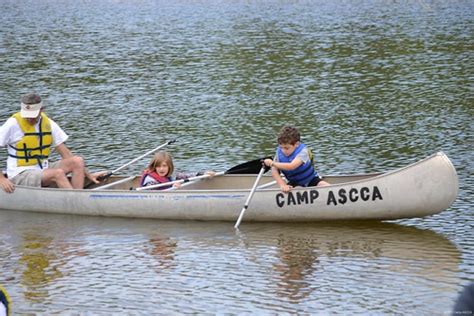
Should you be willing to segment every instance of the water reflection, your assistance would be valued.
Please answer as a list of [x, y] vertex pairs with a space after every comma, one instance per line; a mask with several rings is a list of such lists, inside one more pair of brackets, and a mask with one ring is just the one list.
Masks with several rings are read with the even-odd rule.
[[[460, 253], [456, 246], [443, 236], [432, 231], [386, 223], [353, 223], [349, 224], [315, 224], [304, 226], [283, 227], [277, 238], [277, 263], [272, 265], [277, 275], [275, 282], [278, 286], [277, 293], [295, 303], [311, 296], [319, 297], [323, 287], [329, 285], [334, 291], [337, 286], [340, 291], [353, 294], [365, 284], [377, 283], [380, 278], [392, 277], [391, 284], [401, 285], [405, 282], [410, 282], [413, 288], [421, 288], [428, 284], [440, 292], [449, 293], [455, 291], [461, 259]], [[252, 243], [251, 239], [258, 238], [253, 242], [262, 242], [258, 235], [244, 234], [247, 244]], [[328, 279], [329, 272], [337, 273], [336, 279]], [[413, 296], [422, 295], [414, 292]], [[358, 270], [359, 275], [353, 273]], [[374, 284], [374, 289], [379, 287]]]
[[174, 261], [175, 254], [177, 246], [177, 241], [165, 236], [158, 235], [154, 235], [150, 237], [147, 249], [147, 253], [154, 257], [156, 260], [155, 270], [158, 274], [161, 270], [171, 268], [175, 266]]
[[[157, 301], [170, 303], [162, 305], [163, 311], [217, 312], [222, 304], [229, 306], [229, 312], [239, 313], [247, 310], [245, 304], [239, 305], [234, 302], [254, 301], [253, 311], [307, 312], [316, 306], [324, 306], [324, 311], [341, 312], [336, 306], [344, 306], [355, 313], [368, 311], [364, 302], [371, 301], [370, 310], [374, 312], [391, 312], [379, 309], [387, 299], [398, 305], [397, 311], [415, 310], [427, 312], [450, 304], [458, 290], [461, 255], [456, 246], [445, 237], [432, 231], [388, 223], [310, 223], [306, 224], [244, 223], [236, 236], [231, 223], [211, 222], [134, 220], [1, 211], [0, 216], [0, 233], [14, 236], [16, 232], [24, 232], [19, 239], [4, 238], [4, 248], [12, 252], [9, 257], [18, 260], [17, 268], [9, 272], [26, 290], [24, 296], [18, 297], [12, 279], [4, 284], [16, 297], [21, 312], [36, 311], [61, 312], [67, 303], [71, 311], [97, 310], [98, 306], [117, 313], [126, 300], [128, 309], [134, 311], [153, 311]], [[86, 293], [95, 293], [95, 297], [78, 301], [72, 298], [82, 297]], [[136, 303], [129, 301], [130, 296], [136, 298]], [[406, 286], [414, 291], [407, 293]]]
[[273, 266], [273, 269], [280, 275], [278, 283], [278, 295], [289, 297], [290, 301], [298, 301], [310, 295], [314, 288], [311, 285], [311, 277], [318, 264], [318, 258], [317, 253], [314, 248], [307, 244], [307, 240], [301, 240], [297, 238], [290, 237], [280, 234], [278, 237], [278, 257], [280, 261]]
[[63, 273], [61, 272], [61, 268], [64, 264], [62, 258], [66, 249], [60, 247], [55, 243], [54, 238], [35, 233], [26, 233], [23, 237], [21, 248], [21, 255], [19, 262], [23, 268], [20, 282], [25, 288], [24, 296], [31, 301], [39, 302], [50, 297], [46, 289], [48, 285], [57, 279], [63, 277]]

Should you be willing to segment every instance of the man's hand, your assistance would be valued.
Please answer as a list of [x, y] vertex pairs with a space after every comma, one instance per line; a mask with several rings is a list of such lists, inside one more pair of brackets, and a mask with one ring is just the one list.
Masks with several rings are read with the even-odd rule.
[[108, 174], [108, 171], [100, 171], [102, 172], [98, 172], [92, 173], [93, 174], [87, 172], [86, 175], [87, 178], [94, 183], [96, 183], [97, 184], [101, 182], [97, 179], [100, 177], [102, 177]]
[[7, 193], [13, 193], [15, 188], [15, 186], [10, 180], [6, 178], [2, 175], [0, 175], [0, 188]]

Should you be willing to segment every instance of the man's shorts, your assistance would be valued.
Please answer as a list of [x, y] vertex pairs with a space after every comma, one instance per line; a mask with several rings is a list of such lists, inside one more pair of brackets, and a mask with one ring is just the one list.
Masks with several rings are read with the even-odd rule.
[[[39, 169], [35, 169], [33, 170], [26, 170], [17, 175], [11, 179], [10, 180], [16, 185], [35, 187], [41, 187], [41, 179], [43, 170]], [[59, 161], [52, 163], [49, 166], [50, 169], [58, 168], [59, 166]]]

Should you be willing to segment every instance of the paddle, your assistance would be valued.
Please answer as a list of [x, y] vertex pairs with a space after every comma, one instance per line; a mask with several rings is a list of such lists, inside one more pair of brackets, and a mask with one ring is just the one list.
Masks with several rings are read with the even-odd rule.
[[[191, 178], [176, 180], [147, 186], [143, 187], [140, 187], [136, 188], [137, 191], [153, 189], [159, 188], [165, 186], [170, 186], [176, 183], [183, 183], [192, 181], [197, 180], [199, 180], [211, 177], [210, 175], [200, 175], [202, 176], [189, 177]], [[225, 174], [225, 172], [220, 172], [215, 174], [215, 176], [219, 176]]]
[[[119, 171], [127, 167], [132, 164], [148, 155], [157, 151], [162, 148], [175, 142], [177, 141], [175, 140], [171, 140], [155, 148], [136, 158], [116, 169], [107, 173], [107, 174], [98, 177], [97, 180], [102, 181], [108, 178]], [[89, 188], [90, 186], [94, 184], [95, 183], [90, 183], [84, 188]]]
[[261, 168], [256, 180], [245, 203], [244, 206], [241, 211], [238, 219], [234, 227], [236, 229], [238, 229], [244, 214], [247, 209], [250, 202], [256, 190], [258, 184], [262, 176], [269, 168], [264, 165]]
[[[264, 158], [257, 159], [250, 161], [246, 162], [233, 167], [224, 172], [218, 172], [213, 176], [219, 176], [227, 174], [254, 174], [258, 173], [261, 167], [261, 162], [269, 156]], [[197, 176], [186, 179], [182, 179], [159, 184], [142, 187], [136, 188], [137, 191], [160, 188], [164, 186], [168, 186], [172, 185], [176, 183], [183, 183], [193, 181], [197, 181], [212, 177], [209, 175], [200, 175], [202, 176]]]
[[[262, 165], [262, 161], [266, 159], [270, 159], [273, 157], [267, 156], [269, 157], [265, 157], [249, 161], [238, 165], [226, 171], [227, 174], [257, 174], [261, 171]], [[265, 172], [266, 172], [270, 169], [269, 167], [265, 167]]]

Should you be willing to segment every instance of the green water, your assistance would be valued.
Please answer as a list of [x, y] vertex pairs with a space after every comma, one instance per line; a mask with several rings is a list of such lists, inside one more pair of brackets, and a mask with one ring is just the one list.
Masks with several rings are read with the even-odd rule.
[[[142, 0], [54, 1], [0, 1], [0, 118], [2, 122], [18, 109], [20, 95], [35, 90], [45, 98], [47, 112], [69, 134], [68, 147], [85, 157], [91, 169], [114, 169], [171, 138], [178, 142], [169, 147], [178, 170], [193, 171], [204, 169], [224, 170], [235, 164], [273, 153], [278, 130], [287, 123], [300, 127], [304, 142], [312, 147], [321, 174], [382, 171], [400, 167], [443, 149], [455, 164], [460, 180], [459, 197], [450, 209], [434, 217], [396, 222], [400, 226], [339, 227], [320, 225], [299, 227], [280, 225], [252, 226], [238, 238], [232, 234], [231, 225], [202, 223], [187, 224], [154, 222], [124, 223], [110, 220], [0, 213], [0, 265], [4, 271], [0, 280], [17, 303], [17, 313], [69, 311], [103, 313], [127, 310], [132, 313], [169, 312], [365, 313], [448, 313], [460, 287], [474, 278], [473, 177], [474, 56], [473, 1], [163, 1]], [[153, 263], [143, 257], [156, 235], [178, 248]], [[147, 165], [148, 160], [131, 166], [125, 173], [138, 173]], [[434, 239], [432, 252], [426, 253], [424, 238]], [[420, 259], [400, 252], [407, 248], [420, 253]], [[87, 294], [92, 296], [86, 301], [69, 300]], [[382, 278], [393, 284], [392, 288], [379, 282]], [[0, 150], [1, 162], [6, 159], [6, 150]], [[38, 239], [36, 250], [31, 250], [32, 240]], [[345, 239], [336, 234], [340, 230], [347, 234]], [[351, 235], [359, 236], [360, 244], [351, 239]], [[76, 252], [57, 250], [63, 246]], [[359, 233], [368, 229], [367, 239]], [[405, 241], [407, 226], [412, 230]], [[125, 303], [132, 296], [138, 301]], [[253, 246], [245, 248], [245, 239]]]

